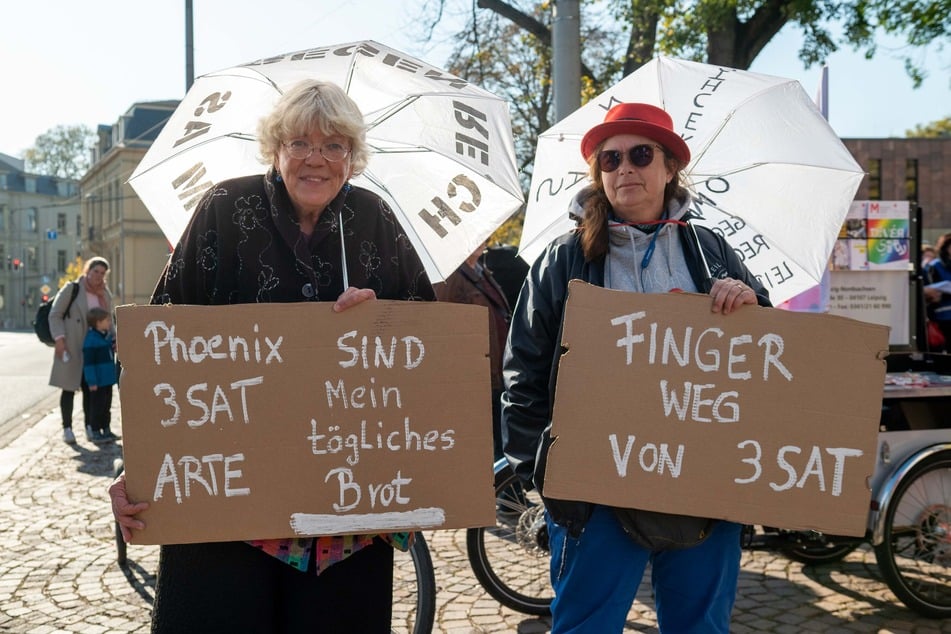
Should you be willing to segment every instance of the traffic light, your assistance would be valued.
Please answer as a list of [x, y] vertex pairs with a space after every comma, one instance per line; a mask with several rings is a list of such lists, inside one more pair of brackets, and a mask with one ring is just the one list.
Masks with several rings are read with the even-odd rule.
[[12, 261], [12, 266], [13, 270], [19, 270], [22, 264], [20, 259], [15, 257]]
[[41, 301], [43, 302], [47, 302], [49, 299], [49, 295], [47, 294], [42, 294], [41, 297]]

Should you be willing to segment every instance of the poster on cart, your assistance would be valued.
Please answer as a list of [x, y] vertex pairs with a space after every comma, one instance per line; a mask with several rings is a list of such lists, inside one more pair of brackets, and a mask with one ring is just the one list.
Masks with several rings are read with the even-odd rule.
[[804, 530], [851, 536], [863, 536], [868, 515], [884, 381], [887, 328], [836, 316], [786, 311], [747, 305], [727, 316], [711, 312], [709, 295], [675, 293], [645, 294], [609, 290], [573, 280], [569, 287], [556, 392], [544, 490], [547, 497]]

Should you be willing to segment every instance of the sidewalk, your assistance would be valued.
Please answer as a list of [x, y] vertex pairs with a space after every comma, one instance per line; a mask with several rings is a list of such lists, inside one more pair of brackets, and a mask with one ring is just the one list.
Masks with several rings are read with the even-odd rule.
[[[55, 409], [5, 449], [0, 449], [0, 527], [0, 632], [43, 634], [57, 632], [105, 633], [120, 632], [147, 632], [154, 587], [158, 546], [128, 546], [128, 567], [117, 566], [114, 529], [106, 488], [113, 478], [113, 461], [121, 455], [120, 445], [95, 446], [85, 440], [80, 419], [76, 424], [78, 445], [63, 444], [58, 413]], [[809, 568], [769, 552], [744, 552], [738, 601], [734, 614], [733, 632], [807, 632], [951, 633], [951, 621], [933, 621], [916, 615], [897, 601], [881, 580], [872, 551], [866, 547], [854, 552], [840, 564]], [[436, 633], [513, 632], [528, 634], [549, 632], [549, 621], [505, 609], [483, 592], [468, 566], [464, 530], [426, 532], [438, 580]], [[645, 582], [629, 616], [627, 632], [657, 632], [649, 589]], [[113, 430], [122, 435], [118, 398], [115, 404]]]

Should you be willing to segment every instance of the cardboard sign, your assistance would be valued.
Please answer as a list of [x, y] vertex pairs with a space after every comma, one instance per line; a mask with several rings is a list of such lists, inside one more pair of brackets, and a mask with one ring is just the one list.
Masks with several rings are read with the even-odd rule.
[[121, 379], [125, 469], [129, 499], [152, 505], [141, 517], [148, 527], [136, 535], [137, 543], [158, 544], [483, 526], [494, 524], [488, 323], [483, 306], [378, 300], [335, 314], [330, 303], [257, 304], [225, 306], [124, 306], [117, 308], [118, 348], [123, 368]]
[[580, 282], [570, 282], [563, 335], [564, 354], [559, 369], [550, 449], [545, 480], [546, 496], [794, 529], [812, 529], [830, 534], [863, 536], [870, 503], [869, 479], [874, 468], [889, 329], [842, 317], [745, 306], [729, 315], [712, 314], [710, 296], [693, 294], [643, 294], [606, 290]]

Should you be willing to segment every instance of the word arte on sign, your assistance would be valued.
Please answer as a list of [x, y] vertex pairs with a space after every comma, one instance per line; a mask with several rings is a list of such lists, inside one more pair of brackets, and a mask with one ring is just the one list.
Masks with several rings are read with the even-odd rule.
[[151, 507], [141, 515], [147, 526], [138, 543], [177, 543], [490, 525], [494, 519], [489, 418], [487, 328], [483, 308], [465, 305], [377, 300], [336, 315], [327, 303], [265, 304], [226, 306], [125, 306], [118, 308], [123, 366], [123, 412], [127, 482], [131, 499], [148, 501]]
[[745, 306], [728, 316], [710, 312], [710, 296], [697, 294], [639, 294], [607, 290], [576, 281], [570, 283], [562, 346], [567, 350], [560, 363], [545, 484], [547, 494], [555, 498], [585, 500], [605, 504], [845, 535], [864, 535], [870, 495], [868, 481], [873, 472], [887, 349], [888, 328], [840, 317]]

